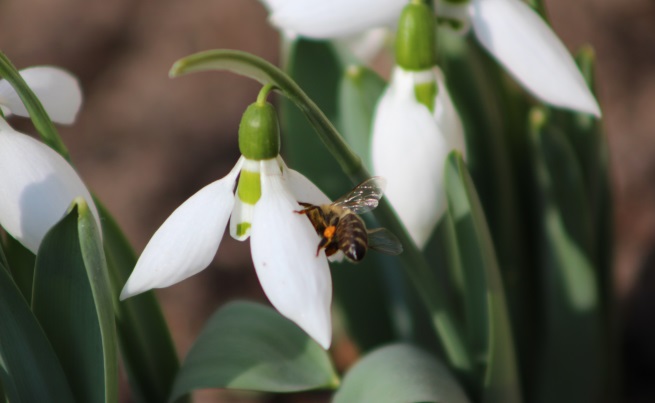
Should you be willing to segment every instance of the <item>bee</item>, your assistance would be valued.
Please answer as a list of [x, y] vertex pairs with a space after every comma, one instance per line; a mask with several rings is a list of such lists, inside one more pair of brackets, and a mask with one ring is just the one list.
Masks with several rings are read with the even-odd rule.
[[363, 214], [377, 207], [382, 196], [386, 182], [382, 177], [373, 177], [366, 180], [357, 186], [348, 193], [330, 204], [316, 205], [300, 202], [298, 203], [305, 209], [295, 212], [306, 215], [321, 238], [317, 248], [317, 256], [323, 248], [327, 257], [341, 251], [348, 260], [355, 263], [361, 261], [369, 248], [390, 255], [400, 254], [403, 250], [401, 243], [391, 232], [384, 228], [368, 230], [364, 222], [358, 215]]

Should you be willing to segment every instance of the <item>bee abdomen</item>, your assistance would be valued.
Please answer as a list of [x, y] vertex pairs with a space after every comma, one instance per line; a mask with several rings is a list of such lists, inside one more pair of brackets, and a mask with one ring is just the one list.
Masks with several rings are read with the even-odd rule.
[[364, 223], [359, 217], [354, 214], [347, 214], [340, 219], [336, 230], [336, 234], [338, 241], [339, 250], [341, 250], [348, 259], [357, 262], [362, 260], [366, 252], [368, 243], [366, 227]]

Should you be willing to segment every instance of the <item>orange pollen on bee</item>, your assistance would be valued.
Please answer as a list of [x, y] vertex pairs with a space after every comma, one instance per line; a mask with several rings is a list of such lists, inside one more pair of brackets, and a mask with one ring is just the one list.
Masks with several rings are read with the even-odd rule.
[[333, 237], [336, 231], [336, 227], [334, 226], [329, 226], [324, 230], [323, 235], [324, 237], [330, 239]]

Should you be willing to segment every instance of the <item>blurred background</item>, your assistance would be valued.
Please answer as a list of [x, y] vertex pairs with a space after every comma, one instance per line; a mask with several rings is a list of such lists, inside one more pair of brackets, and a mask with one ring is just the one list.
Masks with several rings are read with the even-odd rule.
[[[74, 126], [59, 128], [81, 176], [112, 212], [139, 254], [155, 230], [178, 205], [204, 185], [225, 175], [238, 159], [237, 130], [241, 113], [255, 98], [260, 85], [248, 79], [225, 73], [204, 73], [169, 80], [168, 71], [174, 61], [193, 52], [214, 48], [231, 48], [251, 52], [274, 63], [279, 63], [279, 40], [277, 32], [266, 22], [267, 12], [257, 0], [0, 0], [0, 48], [19, 68], [46, 64], [62, 66], [80, 77], [85, 97], [83, 108]], [[611, 171], [615, 208], [615, 277], [621, 305], [624, 352], [626, 402], [655, 402], [655, 192], [655, 2], [648, 0], [545, 0], [554, 29], [572, 51], [589, 42], [597, 51], [598, 92], [611, 154]], [[226, 236], [211, 268], [179, 284], [157, 292], [181, 358], [185, 355], [206, 320], [220, 304], [240, 297], [266, 302], [251, 265], [248, 243], [239, 243]], [[281, 401], [274, 398], [205, 390], [196, 394], [197, 402]], [[337, 365], [346, 365], [350, 347], [336, 344]], [[324, 401], [325, 396], [311, 393], [283, 401]], [[33, 131], [27, 120], [16, 119], [12, 123], [17, 130]], [[129, 402], [129, 392], [124, 387], [123, 398]]]

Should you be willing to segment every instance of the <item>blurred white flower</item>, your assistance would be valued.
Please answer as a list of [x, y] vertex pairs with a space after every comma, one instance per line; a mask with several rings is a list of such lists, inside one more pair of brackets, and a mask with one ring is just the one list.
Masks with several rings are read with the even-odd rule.
[[[230, 235], [239, 240], [251, 239], [251, 256], [261, 285], [271, 303], [280, 313], [296, 323], [327, 350], [331, 343], [331, 324], [330, 313], [332, 286], [328, 262], [323, 250], [317, 255], [316, 248], [320, 240], [309, 220], [295, 211], [301, 210], [298, 200], [314, 204], [323, 204], [331, 202], [312, 182], [296, 171], [288, 169], [280, 157], [256, 161], [242, 156], [229, 174], [223, 178], [204, 187], [177, 208], [155, 233], [140, 257], [120, 296], [121, 300], [148, 290], [173, 285], [205, 269], [212, 261], [222, 239], [228, 220], [231, 216]], [[242, 177], [236, 189], [236, 198], [234, 189], [239, 173]], [[239, 189], [245, 183], [254, 189]], [[249, 197], [256, 193], [254, 200]]]
[[[388, 87], [377, 105], [374, 116], [372, 140], [372, 157], [374, 174], [386, 177], [388, 184], [386, 195], [413, 239], [419, 247], [423, 247], [446, 209], [446, 201], [443, 189], [443, 172], [445, 161], [449, 152], [455, 148], [465, 154], [464, 132], [462, 124], [446, 88], [442, 75], [438, 68], [419, 72], [406, 71], [400, 67], [396, 67]], [[436, 82], [437, 92], [433, 100], [433, 111], [417, 100], [415, 87]]]
[[[89, 205], [94, 216], [100, 226], [99, 217], [91, 195], [76, 172], [65, 159], [49, 147], [29, 136], [18, 132], [11, 128], [4, 119], [0, 118], [0, 225], [10, 234], [32, 252], [36, 253], [43, 238], [49, 229], [61, 219], [70, 205], [76, 197], [83, 197]], [[76, 78], [64, 71], [53, 67], [33, 67], [20, 72], [27, 84], [37, 96], [54, 122], [71, 124], [80, 108], [82, 98], [80, 88]], [[29, 115], [18, 95], [6, 80], [0, 80], [0, 108], [5, 116], [12, 114], [28, 117]]]
[[[599, 105], [592, 94], [569, 52], [544, 20], [532, 9], [521, 0], [471, 0], [467, 2], [452, 2], [440, 0], [436, 2], [438, 15], [459, 22], [460, 30], [465, 32], [471, 25], [478, 40], [497, 61], [523, 86], [536, 97], [546, 103], [591, 114], [601, 116]], [[316, 39], [333, 39], [356, 35], [373, 28], [392, 27], [399, 17], [404, 6], [408, 4], [407, 0], [262, 0], [269, 9], [271, 23], [285, 32]], [[374, 53], [369, 49], [366, 54]]]

